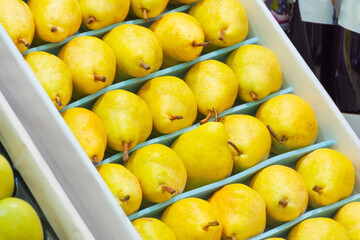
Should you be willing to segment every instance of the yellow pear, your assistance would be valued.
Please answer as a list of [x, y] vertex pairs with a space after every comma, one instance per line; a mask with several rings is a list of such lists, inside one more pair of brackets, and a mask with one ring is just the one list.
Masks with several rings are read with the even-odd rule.
[[11, 167], [9, 163], [6, 158], [1, 155], [0, 156], [0, 187], [1, 185], [0, 192], [0, 200], [7, 197], [11, 197], [14, 191], [15, 184], [13, 172]]
[[189, 14], [193, 16], [198, 20], [202, 27], [204, 32], [206, 41], [211, 41], [211, 47], [224, 47], [233, 45], [244, 40], [248, 33], [248, 22], [245, 10], [241, 3], [237, 0], [224, 0], [220, 1], [216, 0], [200, 0], [190, 9]]
[[90, 94], [92, 94], [112, 84], [115, 76], [116, 66], [116, 59], [113, 51], [103, 40], [90, 36], [81, 36], [73, 39], [64, 46], [63, 46], [58, 55], [67, 65], [69, 68], [71, 73], [73, 84], [73, 99], [79, 99]]
[[107, 163], [97, 167], [98, 172], [116, 199], [117, 201], [124, 211], [127, 216], [135, 212], [139, 209], [142, 199], [142, 194], [140, 185], [138, 179], [127, 169], [123, 166], [119, 164], [111, 163]]
[[231, 147], [231, 151], [233, 156], [234, 162], [233, 172], [237, 173], [245, 170], [267, 159], [269, 155], [271, 146], [271, 137], [269, 132], [266, 127], [261, 121], [256, 118], [249, 115], [243, 115], [240, 114], [236, 115], [231, 115], [220, 118], [220, 122], [222, 122], [225, 126], [229, 135], [229, 141], [236, 146]]
[[188, 132], [184, 133], [174, 141], [171, 147], [179, 156], [184, 163], [188, 176], [185, 190], [189, 190], [203, 186], [223, 179], [230, 175], [233, 167], [233, 161], [231, 152], [228, 145], [228, 141], [229, 137], [225, 127], [221, 122], [208, 122]]
[[177, 240], [187, 240], [191, 239], [204, 240], [220, 240], [222, 231], [222, 223], [220, 218], [220, 214], [218, 209], [206, 201], [198, 198], [186, 198], [178, 201], [169, 206], [164, 212], [161, 218], [162, 221], [174, 231]]
[[310, 105], [304, 99], [292, 94], [286, 94], [284, 95], [277, 96], [267, 101], [261, 105], [256, 114], [256, 117], [266, 125], [272, 136], [272, 144], [271, 153], [279, 154], [311, 145], [316, 142], [318, 131], [318, 126], [315, 114]]
[[158, 144], [151, 144], [135, 151], [125, 163], [125, 167], [131, 171], [138, 179], [142, 189], [143, 195], [148, 201], [158, 203], [166, 201], [172, 197], [183, 192], [186, 183], [187, 175], [186, 170], [182, 161], [178, 155], [170, 148], [164, 145]]
[[67, 124], [74, 135], [77, 139], [91, 161], [96, 165], [103, 159], [107, 143], [107, 137], [104, 126], [98, 116], [91, 111], [85, 108], [75, 107], [67, 110], [61, 113], [64, 120]]
[[341, 153], [335, 150], [325, 148], [316, 150], [304, 156], [297, 162], [296, 169], [305, 181], [307, 189], [309, 193], [311, 207], [315, 208], [328, 205], [349, 197], [353, 190], [355, 182], [355, 171], [351, 160]]
[[59, 58], [54, 55], [42, 51], [38, 51], [27, 54], [23, 57], [27, 62], [32, 70], [51, 100], [54, 104], [59, 111], [70, 102], [72, 96], [73, 90], [73, 85], [70, 71], [67, 65]]
[[138, 0], [131, 0], [130, 10], [132, 15], [142, 18], [147, 22], [149, 18], [153, 18], [161, 14], [165, 9], [169, 1], [170, 0], [152, 0], [148, 1]]
[[28, 6], [24, 1], [14, 0], [0, 0], [0, 22], [18, 49], [21, 53], [26, 51], [30, 46], [32, 42], [34, 35], [35, 30], [35, 26], [32, 14]]
[[0, 240], [22, 240], [26, 239], [37, 240], [44, 240], [44, 235], [42, 225], [39, 217], [34, 209], [30, 204], [23, 200], [18, 198], [11, 197], [0, 200]]
[[287, 240], [345, 240], [350, 240], [349, 236], [348, 236], [345, 228], [341, 224], [330, 218], [319, 217], [317, 218], [313, 218], [305, 220], [297, 225], [293, 228], [291, 230], [288, 236]]
[[132, 224], [143, 240], [176, 240], [176, 237], [174, 232], [165, 224], [159, 220], [155, 218], [140, 218], [133, 221], [132, 220]]
[[237, 76], [239, 88], [239, 98], [244, 101], [247, 102], [255, 101], [264, 98], [270, 94], [279, 90], [282, 84], [282, 73], [280, 64], [275, 54], [269, 49], [265, 47], [257, 45], [245, 45], [232, 52], [225, 62], [232, 68]]
[[193, 17], [188, 14], [180, 12], [175, 12], [166, 14], [152, 24], [150, 28], [156, 35], [162, 47], [164, 59], [163, 67], [169, 67], [179, 63], [193, 60], [200, 55], [204, 46], [208, 46], [210, 42], [204, 42], [204, 34], [200, 23]]
[[360, 240], [360, 202], [353, 202], [345, 205], [337, 211], [336, 215], [334, 216], [334, 220], [335, 220], [344, 226], [351, 240]]
[[207, 116], [201, 123], [207, 122], [211, 116], [215, 115], [215, 111], [220, 114], [220, 113], [229, 108], [234, 104], [238, 90], [236, 77], [233, 71], [225, 64], [216, 60], [208, 60], [196, 64], [186, 73], [184, 80], [189, 86], [193, 92], [196, 98], [199, 112], [206, 116]]
[[138, 96], [128, 91], [119, 89], [107, 92], [100, 97], [95, 103], [92, 109], [95, 114], [97, 114], [104, 124], [107, 135], [109, 147], [117, 151], [123, 151], [124, 153], [123, 158], [125, 162], [128, 158], [128, 151], [140, 143], [146, 140], [150, 134], [152, 129], [152, 122], [151, 113], [145, 102]]
[[78, 30], [81, 24], [82, 17], [80, 8], [79, 4], [77, 0], [59, 0], [55, 1], [49, 0], [28, 0], [28, 4], [34, 18], [35, 24], [35, 32], [37, 37], [42, 40], [48, 42], [58, 42], [62, 41], [68, 37], [74, 35]]
[[103, 39], [113, 49], [115, 53], [117, 64], [117, 68], [116, 77], [118, 81], [124, 80], [133, 77], [142, 77], [156, 71], [160, 68], [163, 59], [162, 50], [158, 40], [152, 31], [142, 26], [131, 24], [124, 24], [113, 29], [104, 36]]
[[89, 29], [93, 30], [103, 28], [113, 24], [122, 22], [126, 17], [129, 11], [130, 5], [130, 0], [94, 0], [90, 1], [86, 0], [78, 0], [81, 9], [82, 15], [82, 23]]
[[271, 226], [275, 226], [293, 220], [305, 212], [308, 204], [308, 194], [305, 183], [301, 176], [294, 169], [281, 165], [273, 165], [262, 170], [255, 175], [250, 183], [250, 187], [260, 194], [266, 202], [267, 224]]
[[192, 91], [184, 81], [176, 77], [169, 76], [155, 78], [148, 81], [141, 87], [137, 94], [139, 96], [147, 103], [151, 112], [153, 120], [155, 135], [162, 134], [168, 134], [192, 125], [196, 118], [197, 114], [197, 104], [196, 99]]
[[264, 231], [266, 223], [266, 209], [265, 202], [260, 195], [249, 187], [243, 184], [229, 184], [214, 193], [208, 201], [217, 208], [219, 209], [223, 226], [222, 239], [241, 240], [245, 240], [261, 233]]

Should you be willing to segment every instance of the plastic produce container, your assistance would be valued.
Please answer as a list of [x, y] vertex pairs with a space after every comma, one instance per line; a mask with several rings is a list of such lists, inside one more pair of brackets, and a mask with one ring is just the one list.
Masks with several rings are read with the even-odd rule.
[[[69, 104], [64, 110], [76, 106], [91, 107], [97, 98], [107, 91], [119, 88], [135, 92], [143, 83], [152, 78], [158, 76], [172, 75], [182, 77], [194, 63], [208, 59], [216, 59], [222, 61], [234, 50], [244, 44], [260, 44], [270, 49], [278, 56], [283, 72], [283, 85], [280, 91], [269, 96], [265, 99], [250, 103], [236, 102], [234, 107], [222, 113], [221, 116], [236, 113], [244, 113], [253, 115], [261, 103], [274, 96], [291, 92], [305, 99], [314, 109], [319, 125], [319, 133], [317, 141], [314, 145], [301, 149], [272, 157], [254, 167], [216, 183], [212, 184], [178, 195], [166, 202], [143, 209], [127, 217], [119, 206], [92, 164], [52, 103], [24, 60], [2, 28], [0, 28], [0, 82], [0, 88], [41, 156], [45, 159], [47, 165], [62, 188], [64, 196], [68, 197], [72, 205], [81, 219], [74, 219], [73, 224], [78, 224], [83, 221], [92, 237], [99, 239], [132, 239], [140, 239], [129, 221], [142, 216], [159, 216], [166, 206], [179, 199], [192, 196], [206, 198], [223, 185], [235, 182], [245, 182], [259, 170], [269, 165], [278, 164], [293, 166], [300, 157], [316, 149], [323, 147], [330, 147], [343, 153], [352, 160], [356, 171], [355, 189], [351, 197], [329, 206], [309, 211], [295, 220], [282, 225], [276, 228], [269, 228], [262, 234], [251, 239], [262, 239], [272, 236], [283, 236], [290, 228], [303, 219], [316, 216], [330, 216], [341, 206], [350, 201], [360, 201], [360, 142], [342, 115], [270, 13], [262, 0], [239, 0], [245, 8], [248, 16], [250, 30], [246, 40], [239, 44], [201, 56], [193, 61], [158, 71], [145, 77], [132, 79], [112, 85], [94, 94]], [[55, 53], [67, 42], [76, 36], [89, 35], [100, 37], [108, 31], [119, 24], [99, 30], [85, 32], [69, 38], [63, 42], [50, 44], [28, 50], [28, 52], [40, 50]], [[194, 129], [196, 125], [171, 134], [151, 139], [137, 146], [132, 151], [148, 144], [156, 143], [171, 144], [181, 133]], [[122, 153], [109, 152], [101, 164], [109, 162], [121, 162]], [[150, 19], [149, 23], [139, 20], [129, 22], [148, 26], [154, 19]], [[56, 229], [62, 233], [69, 233], [70, 226]], [[170, 11], [187, 11], [190, 6], [183, 6]], [[60, 217], [54, 222], [60, 225], [67, 219]], [[65, 213], [72, 210], [66, 209], [61, 211]], [[40, 198], [44, 196], [35, 194], [35, 197]], [[51, 187], [50, 183], [44, 190]], [[47, 205], [46, 200], [41, 203]], [[41, 170], [43, 166], [37, 166]]]

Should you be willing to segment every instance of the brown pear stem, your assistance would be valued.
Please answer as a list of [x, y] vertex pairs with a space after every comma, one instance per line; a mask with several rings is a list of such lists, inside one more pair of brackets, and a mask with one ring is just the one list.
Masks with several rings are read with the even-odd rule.
[[193, 41], [192, 44], [193, 47], [205, 47], [211, 45], [211, 42], [209, 41], [201, 43], [197, 43], [196, 41]]
[[92, 158], [92, 163], [95, 165], [99, 164], [99, 160], [97, 156], [98, 155], [94, 155]]
[[91, 24], [96, 20], [95, 17], [91, 16], [87, 19], [86, 23], [89, 24]]
[[241, 152], [238, 148], [233, 142], [229, 141], [228, 142], [229, 146], [230, 145], [235, 149], [239, 156], [243, 154], [243, 152]]
[[318, 193], [319, 194], [321, 194], [323, 189], [324, 188], [319, 187], [315, 185], [312, 189], [314, 191]]
[[172, 194], [176, 193], [176, 190], [175, 189], [165, 185], [162, 185], [161, 187], [163, 191], [170, 192], [168, 193]]
[[215, 118], [215, 122], [219, 122], [219, 116], [218, 111], [214, 108], [212, 108], [213, 113], [214, 111]]
[[30, 45], [27, 41], [27, 40], [21, 37], [19, 37], [18, 40], [18, 42], [24, 44], [25, 47], [29, 48], [30, 46]]
[[225, 30], [226, 29], [221, 29], [220, 35], [219, 35], [218, 39], [222, 41], [224, 40]]
[[281, 144], [283, 144], [283, 140], [280, 140], [272, 129], [268, 124], [267, 127], [267, 128], [272, 136]]
[[129, 156], [128, 150], [129, 152], [128, 146], [129, 148], [129, 144], [128, 142], [124, 142], [124, 146], [123, 157], [123, 161], [125, 164], [128, 160]]
[[207, 115], [204, 119], [200, 121], [200, 125], [207, 123], [210, 119], [212, 115], [212, 111], [210, 110], [209, 110]]
[[236, 235], [234, 232], [230, 237], [231, 239], [232, 240], [237, 240]]
[[106, 77], [103, 75], [98, 75], [94, 73], [94, 77], [95, 81], [107, 82], [106, 81]]
[[148, 10], [145, 8], [142, 9], [143, 18], [147, 23], [148, 20]]
[[283, 206], [281, 207], [286, 207], [288, 205], [288, 201], [286, 199], [282, 199], [279, 201], [279, 205]]
[[141, 61], [140, 61], [139, 65], [146, 70], [152, 69], [151, 68], [151, 67], [145, 63]]
[[55, 32], [57, 29], [57, 27], [56, 26], [52, 26], [51, 28], [51, 32]]
[[183, 119], [183, 116], [177, 115], [175, 116], [169, 116], [169, 120], [173, 121], [174, 120], [179, 119]]
[[56, 102], [59, 108], [60, 106], [61, 108], [62, 104], [61, 97], [57, 95], [55, 99]]
[[120, 197], [120, 201], [125, 202], [129, 200], [130, 199], [130, 195], [126, 195], [125, 197], [121, 198]]
[[255, 101], [259, 100], [258, 99], [257, 94], [253, 92], [250, 93], [252, 99]]
[[218, 221], [214, 220], [216, 221], [213, 221], [208, 223], [204, 226], [201, 228], [205, 231], [208, 231], [208, 228], [212, 226], [218, 226], [219, 225]]

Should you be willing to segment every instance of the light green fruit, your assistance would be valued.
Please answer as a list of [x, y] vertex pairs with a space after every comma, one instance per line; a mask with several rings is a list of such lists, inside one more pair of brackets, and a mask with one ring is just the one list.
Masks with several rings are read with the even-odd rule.
[[0, 199], [6, 198], [7, 197], [11, 197], [13, 193], [15, 185], [14, 184], [14, 177], [12, 169], [9, 163], [6, 158], [1, 155], [0, 156]]
[[26, 239], [37, 240], [43, 240], [43, 231], [40, 219], [35, 211], [32, 206], [23, 200], [16, 198], [7, 198], [0, 200], [0, 240], [22, 240]]
[[132, 220], [132, 224], [143, 240], [176, 240], [176, 237], [173, 231], [165, 224], [161, 221], [155, 218], [140, 218], [133, 221]]

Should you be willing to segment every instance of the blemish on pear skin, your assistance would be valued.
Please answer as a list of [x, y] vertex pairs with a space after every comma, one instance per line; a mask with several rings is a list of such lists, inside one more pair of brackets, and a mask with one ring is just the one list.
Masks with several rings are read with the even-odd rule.
[[129, 200], [130, 199], [130, 195], [126, 195], [126, 196], [120, 199], [120, 201], [125, 202]]
[[288, 205], [288, 201], [286, 199], [282, 199], [279, 201], [279, 205], [283, 206], [281, 207], [286, 207]]
[[51, 32], [54, 32], [52, 33], [56, 32], [57, 28], [56, 26], [52, 26], [51, 28]]

